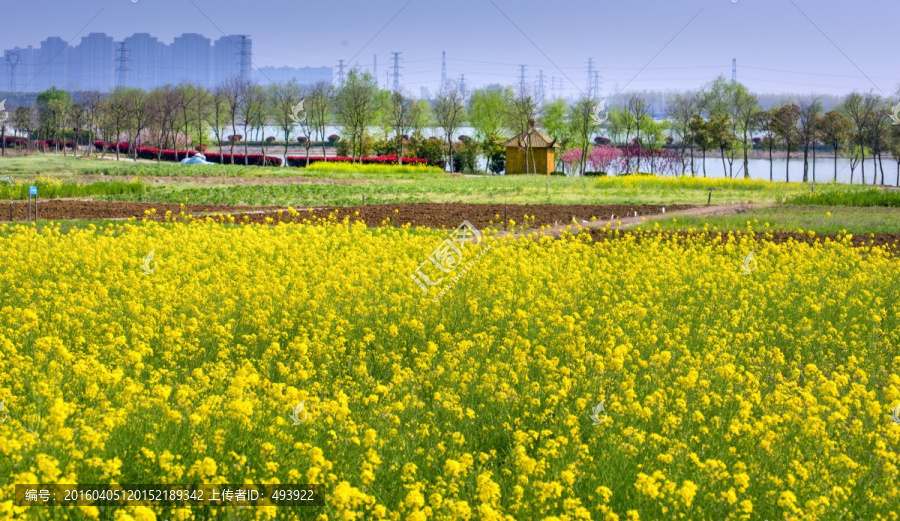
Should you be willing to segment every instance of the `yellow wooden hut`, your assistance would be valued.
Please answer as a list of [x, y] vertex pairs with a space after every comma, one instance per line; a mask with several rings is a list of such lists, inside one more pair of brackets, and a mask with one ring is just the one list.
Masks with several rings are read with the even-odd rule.
[[530, 119], [528, 123], [528, 129], [504, 143], [506, 150], [506, 174], [539, 174], [548, 175], [555, 170], [555, 149], [561, 146], [546, 134], [535, 128], [535, 119]]

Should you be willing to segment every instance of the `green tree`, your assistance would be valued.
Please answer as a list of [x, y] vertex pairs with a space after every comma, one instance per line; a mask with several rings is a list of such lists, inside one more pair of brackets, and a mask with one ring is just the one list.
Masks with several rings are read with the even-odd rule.
[[454, 80], [448, 80], [441, 88], [438, 93], [433, 107], [435, 118], [437, 123], [443, 130], [447, 140], [448, 146], [448, 161], [451, 171], [453, 166], [452, 161], [453, 156], [452, 139], [453, 132], [466, 118], [466, 111], [463, 94], [460, 90], [458, 81]]
[[842, 146], [849, 138], [849, 132], [850, 124], [846, 117], [837, 110], [831, 110], [824, 115], [819, 126], [820, 134], [823, 140], [834, 148], [834, 182], [837, 182], [837, 158]]
[[790, 153], [793, 146], [795, 146], [798, 140], [798, 130], [797, 125], [801, 115], [801, 111], [797, 104], [791, 103], [775, 109], [773, 118], [774, 132], [784, 143], [787, 155], [786, 164], [786, 182], [789, 182], [789, 167]]
[[797, 136], [803, 148], [804, 159], [803, 182], [805, 183], [809, 181], [808, 173], [809, 169], [809, 164], [808, 157], [810, 144], [814, 142], [818, 133], [821, 118], [822, 104], [818, 97], [813, 96], [809, 97], [802, 97], [799, 101], [798, 106], [799, 110], [798, 129]]
[[53, 138], [56, 143], [56, 149], [58, 152], [58, 144], [65, 124], [67, 119], [69, 109], [72, 104], [72, 96], [66, 91], [51, 87], [51, 88], [37, 95], [38, 117], [39, 124], [38, 129], [39, 136], [43, 136], [44, 139]]
[[378, 107], [378, 88], [376, 82], [368, 72], [361, 72], [355, 67], [349, 71], [347, 79], [338, 89], [334, 101], [334, 114], [339, 125], [343, 126], [343, 131], [349, 139], [351, 147], [351, 156], [358, 158], [362, 158], [363, 140], [369, 127], [376, 122]]

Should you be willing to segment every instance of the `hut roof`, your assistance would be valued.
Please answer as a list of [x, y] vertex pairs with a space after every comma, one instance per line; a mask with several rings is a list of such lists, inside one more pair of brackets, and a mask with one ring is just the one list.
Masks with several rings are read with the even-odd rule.
[[526, 147], [535, 148], [558, 148], [561, 146], [546, 134], [535, 128], [535, 124], [534, 120], [530, 120], [528, 130], [519, 134], [505, 142], [503, 146], [508, 147], [518, 147], [522, 148]]

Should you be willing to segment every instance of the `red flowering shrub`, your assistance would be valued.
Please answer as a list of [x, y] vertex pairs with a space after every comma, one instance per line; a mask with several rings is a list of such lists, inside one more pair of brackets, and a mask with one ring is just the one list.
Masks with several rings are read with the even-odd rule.
[[[387, 156], [364, 157], [359, 161], [363, 164], [397, 164], [397, 155], [385, 155]], [[288, 166], [302, 167], [306, 166], [306, 156], [287, 156]], [[403, 157], [403, 164], [409, 164], [424, 165], [428, 163], [426, 159]], [[327, 157], [327, 162], [341, 162], [345, 163], [354, 162], [354, 158], [342, 156]], [[326, 158], [319, 156], [312, 156], [308, 159], [310, 164], [326, 160]]]
[[295, 139], [300, 143], [303, 144], [307, 142], [308, 138], [305, 136], [299, 136]]

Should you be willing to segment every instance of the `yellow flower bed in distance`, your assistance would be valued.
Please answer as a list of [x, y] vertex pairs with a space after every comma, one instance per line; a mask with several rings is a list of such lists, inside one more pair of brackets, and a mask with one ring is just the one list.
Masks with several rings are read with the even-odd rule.
[[[40, 518], [64, 511], [13, 505], [14, 483], [319, 483], [328, 495], [317, 519], [871, 519], [896, 519], [900, 511], [898, 481], [900, 430], [889, 415], [900, 402], [900, 309], [900, 260], [880, 249], [852, 248], [848, 242], [774, 244], [753, 236], [717, 241], [636, 235], [593, 243], [586, 237], [499, 239], [485, 232], [491, 250], [436, 304], [409, 277], [447, 235], [443, 232], [333, 223], [261, 225], [206, 223], [128, 223], [60, 232], [54, 227], [0, 226], [0, 397], [9, 416], [0, 426], [0, 517]], [[120, 512], [138, 519], [307, 518], [289, 508], [225, 509], [129, 507]], [[753, 249], [756, 269], [744, 276], [741, 260]], [[100, 509], [66, 509], [68, 516], [97, 517]], [[302, 400], [307, 417], [294, 426], [290, 414]]]

